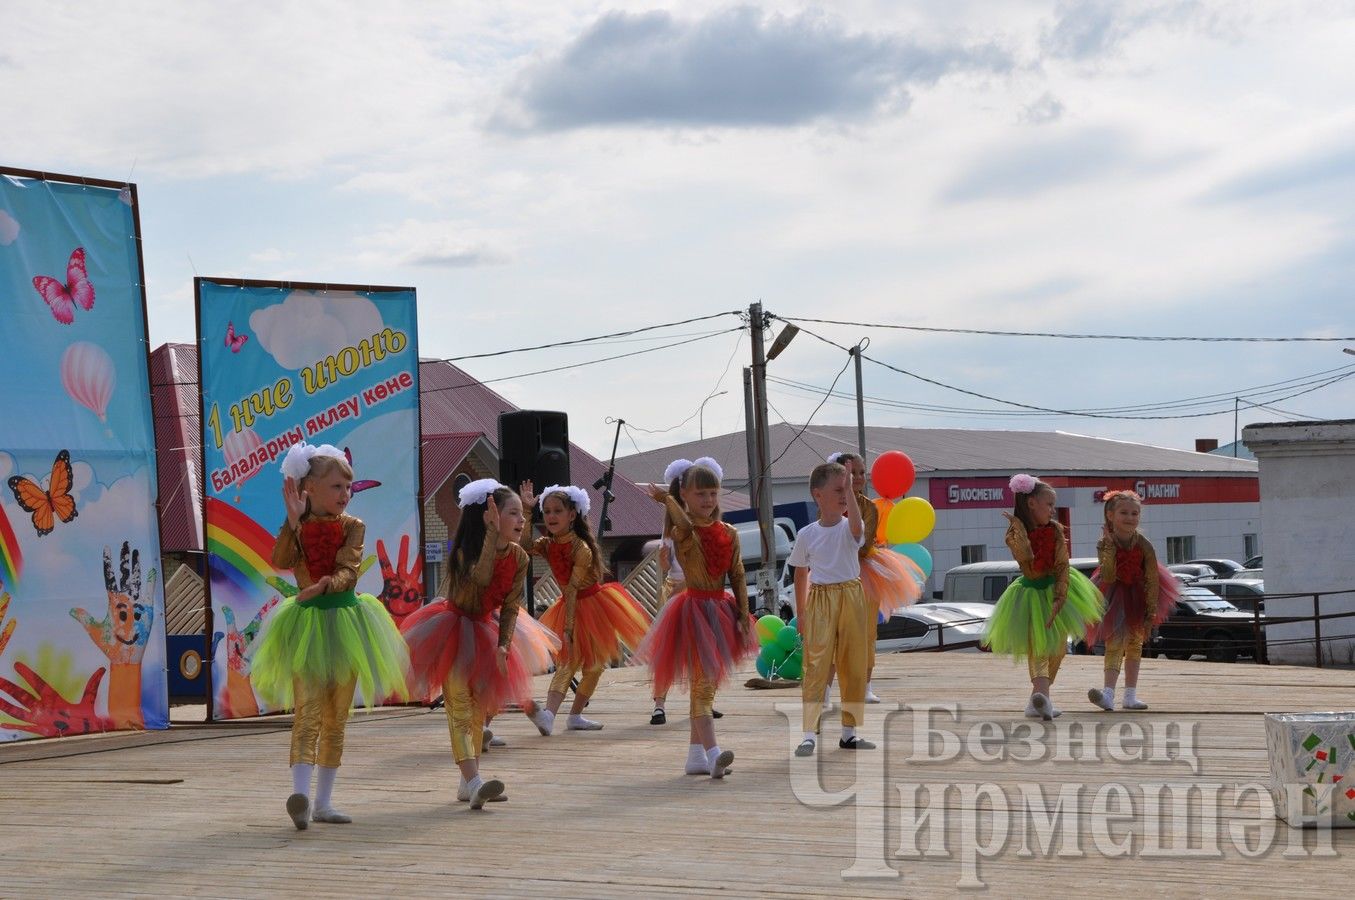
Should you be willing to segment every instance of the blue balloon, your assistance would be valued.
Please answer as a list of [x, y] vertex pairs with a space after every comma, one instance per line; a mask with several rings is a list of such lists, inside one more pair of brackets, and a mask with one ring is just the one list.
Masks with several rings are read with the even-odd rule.
[[877, 624], [881, 624], [887, 621], [882, 611], [877, 613]]
[[915, 543], [895, 544], [891, 549], [913, 561], [922, 572], [924, 576], [930, 576], [933, 570], [933, 561], [932, 556], [925, 546]]

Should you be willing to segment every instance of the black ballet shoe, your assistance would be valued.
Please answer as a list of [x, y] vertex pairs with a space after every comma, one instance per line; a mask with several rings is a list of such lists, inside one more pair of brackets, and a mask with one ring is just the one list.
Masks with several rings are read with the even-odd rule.
[[666, 712], [661, 708], [656, 708], [651, 717], [649, 723], [651, 725], [662, 725], [666, 724]]
[[852, 739], [839, 739], [839, 746], [842, 749], [855, 750], [869, 750], [876, 749], [876, 744], [853, 735]]
[[724, 714], [717, 710], [712, 709], [712, 718], [717, 719], [723, 718]]

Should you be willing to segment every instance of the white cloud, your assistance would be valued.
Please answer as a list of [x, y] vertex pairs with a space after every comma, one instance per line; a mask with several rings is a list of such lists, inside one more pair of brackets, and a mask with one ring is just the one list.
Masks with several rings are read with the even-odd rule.
[[252, 312], [248, 325], [263, 348], [285, 369], [299, 370], [381, 331], [383, 326], [380, 312], [370, 300], [353, 292], [333, 291], [320, 292], [293, 291], [280, 303]]
[[362, 249], [357, 258], [373, 264], [391, 266], [419, 266], [461, 268], [505, 263], [511, 258], [505, 247], [507, 240], [501, 233], [464, 221], [423, 221], [408, 219], [397, 225], [384, 227], [358, 240]]

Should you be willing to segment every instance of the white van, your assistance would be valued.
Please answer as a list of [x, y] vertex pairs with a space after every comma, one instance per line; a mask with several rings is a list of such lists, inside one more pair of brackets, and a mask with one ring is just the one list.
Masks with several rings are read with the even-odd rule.
[[[945, 602], [978, 603], [995, 604], [1008, 585], [1021, 576], [1020, 569], [1016, 561], [1008, 560], [967, 564], [953, 568], [946, 573], [942, 595]], [[1099, 564], [1095, 557], [1070, 559], [1070, 565], [1089, 577]]]

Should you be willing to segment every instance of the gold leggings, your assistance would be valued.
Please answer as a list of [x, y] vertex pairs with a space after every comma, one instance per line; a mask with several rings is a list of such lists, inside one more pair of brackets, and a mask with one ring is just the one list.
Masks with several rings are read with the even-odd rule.
[[290, 764], [316, 764], [326, 767], [339, 767], [344, 745], [344, 730], [354, 696], [356, 679], [340, 683], [308, 684], [297, 678], [294, 682], [296, 705], [291, 735]]
[[1067, 650], [1061, 647], [1056, 653], [1050, 656], [1037, 658], [1028, 656], [1028, 670], [1032, 681], [1037, 678], [1047, 678], [1052, 684], [1056, 677]]
[[870, 659], [875, 632], [871, 618], [874, 607], [866, 601], [859, 579], [847, 582], [811, 586], [804, 608], [799, 615], [799, 626], [803, 639], [803, 674], [802, 688], [803, 726], [806, 733], [817, 730], [829, 672], [835, 665], [842, 702], [841, 722], [844, 726], [855, 727], [861, 715], [865, 699], [867, 666]]
[[454, 759], [458, 764], [472, 758], [478, 759], [481, 753], [485, 714], [476, 700], [468, 683], [460, 679], [453, 673], [449, 673], [443, 685], [444, 704], [447, 717], [451, 743]]
[[713, 706], [716, 693], [716, 684], [698, 673], [693, 673], [690, 685], [690, 697], [689, 712], [691, 719], [713, 716]]
[[[573, 661], [566, 663], [559, 664], [549, 686], [549, 691], [566, 695], [569, 689], [571, 680], [580, 669], [580, 664]], [[584, 670], [576, 695], [585, 699], [591, 698], [596, 689], [604, 668], [602, 665], [597, 667]]]
[[1107, 672], [1113, 671], [1118, 672], [1122, 667], [1122, 662], [1126, 660], [1140, 660], [1145, 636], [1144, 630], [1132, 630], [1126, 635], [1113, 637], [1106, 641], [1105, 649], [1104, 668]]

